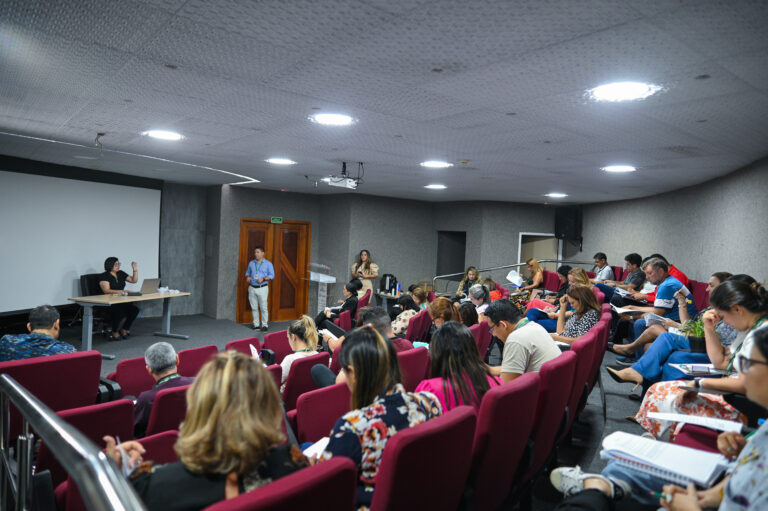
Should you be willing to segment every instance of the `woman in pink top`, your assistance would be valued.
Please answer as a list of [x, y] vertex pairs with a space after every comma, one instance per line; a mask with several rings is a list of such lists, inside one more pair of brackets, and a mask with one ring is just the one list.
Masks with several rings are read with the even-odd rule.
[[480, 358], [475, 340], [469, 328], [456, 321], [447, 321], [434, 334], [430, 346], [432, 378], [422, 381], [417, 387], [415, 392], [427, 391], [433, 393], [442, 404], [444, 413], [455, 407], [466, 404], [479, 408], [483, 395], [491, 388], [501, 384], [500, 380], [490, 375], [488, 367]]

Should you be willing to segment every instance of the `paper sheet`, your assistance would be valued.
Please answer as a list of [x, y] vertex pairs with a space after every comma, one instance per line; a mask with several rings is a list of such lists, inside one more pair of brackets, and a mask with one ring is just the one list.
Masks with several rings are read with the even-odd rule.
[[740, 433], [744, 424], [739, 422], [693, 415], [656, 412], [649, 412], [648, 417], [655, 419], [692, 424], [701, 426], [720, 431], [729, 432], [735, 432]]
[[323, 453], [329, 442], [329, 437], [324, 437], [319, 440], [303, 451], [303, 453], [308, 459], [315, 455], [319, 455]]

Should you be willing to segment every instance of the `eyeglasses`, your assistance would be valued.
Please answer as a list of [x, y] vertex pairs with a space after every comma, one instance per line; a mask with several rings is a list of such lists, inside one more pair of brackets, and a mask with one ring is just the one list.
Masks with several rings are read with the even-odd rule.
[[761, 361], [749, 358], [743, 354], [739, 354], [738, 357], [740, 372], [743, 373], [747, 373], [753, 364], [757, 364], [768, 365], [768, 362], [764, 361]]

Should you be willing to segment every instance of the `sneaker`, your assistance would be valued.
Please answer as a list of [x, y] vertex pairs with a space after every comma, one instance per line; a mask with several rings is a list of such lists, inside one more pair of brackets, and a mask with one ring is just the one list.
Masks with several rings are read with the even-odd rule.
[[584, 480], [590, 478], [595, 478], [600, 479], [607, 483], [611, 489], [611, 493], [610, 498], [614, 500], [622, 500], [631, 497], [631, 487], [624, 481], [611, 479], [600, 474], [588, 473], [584, 473], [578, 465], [574, 467], [559, 467], [553, 470], [550, 475], [550, 480], [553, 486], [566, 497], [568, 497], [584, 490]]
[[256, 326], [258, 325], [253, 325], [252, 324], [251, 329], [256, 330], [261, 330], [262, 328], [262, 326], [260, 325]]
[[266, 325], [262, 325], [261, 327], [261, 331], [265, 331], [264, 332], [268, 331], [268, 326]]
[[620, 357], [616, 359], [616, 363], [617, 365], [622, 367], [622, 368], [626, 367], [630, 367], [636, 363], [637, 359], [633, 356], [634, 357]]

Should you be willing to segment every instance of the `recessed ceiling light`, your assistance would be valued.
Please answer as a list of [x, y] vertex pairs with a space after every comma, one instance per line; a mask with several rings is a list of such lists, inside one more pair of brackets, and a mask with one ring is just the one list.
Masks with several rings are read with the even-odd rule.
[[177, 141], [181, 140], [185, 138], [184, 136], [176, 132], [165, 130], [151, 130], [140, 133], [143, 135], [162, 140], [173, 141]]
[[434, 160], [425, 161], [420, 163], [421, 166], [429, 168], [445, 168], [452, 167], [454, 164], [443, 161]]
[[598, 86], [587, 91], [594, 100], [616, 102], [643, 99], [661, 90], [661, 86], [654, 84], [638, 82], [616, 82]]
[[355, 119], [348, 115], [333, 113], [320, 113], [309, 116], [311, 121], [324, 125], [331, 126], [347, 126], [354, 123]]
[[547, 197], [554, 198], [564, 198], [568, 196], [569, 195], [564, 193], [560, 193], [552, 192], [554, 193], [550, 193], [546, 194]]
[[292, 165], [298, 163], [294, 161], [286, 158], [270, 158], [265, 160], [267, 163], [279, 165]]
[[442, 190], [448, 188], [444, 185], [440, 184], [430, 184], [423, 187], [429, 189], [434, 190]]
[[629, 165], [612, 165], [603, 167], [602, 168], [603, 171], [610, 172], [622, 173], [627, 172], [632, 172], [636, 171], [636, 167]]

